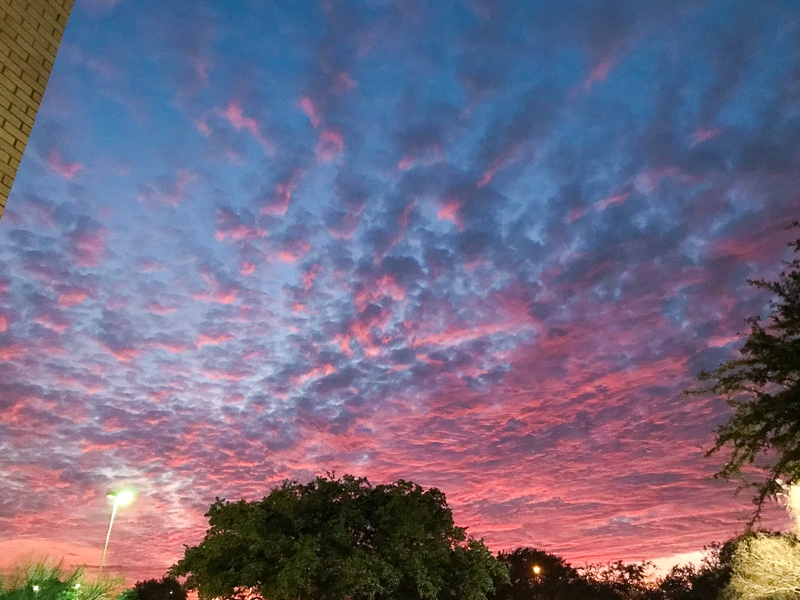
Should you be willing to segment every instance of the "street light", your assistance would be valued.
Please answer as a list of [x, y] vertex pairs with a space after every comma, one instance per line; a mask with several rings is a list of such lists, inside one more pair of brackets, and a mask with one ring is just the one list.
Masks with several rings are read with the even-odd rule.
[[111, 532], [116, 513], [119, 506], [126, 506], [132, 503], [135, 497], [135, 491], [128, 489], [124, 489], [115, 492], [111, 491], [107, 492], [107, 497], [113, 499], [113, 504], [111, 516], [100, 565], [98, 572], [98, 580], [102, 571], [104, 564]]

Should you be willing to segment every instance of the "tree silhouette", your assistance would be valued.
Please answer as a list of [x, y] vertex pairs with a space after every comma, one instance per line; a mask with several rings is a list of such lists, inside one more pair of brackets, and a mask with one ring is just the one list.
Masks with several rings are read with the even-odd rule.
[[523, 547], [510, 552], [500, 552], [497, 559], [508, 567], [510, 578], [508, 582], [499, 586], [494, 595], [495, 600], [550, 600], [594, 598], [616, 600], [616, 596], [600, 593], [599, 586], [594, 586], [561, 557], [535, 548]]
[[[748, 282], [753, 286], [770, 291], [773, 295], [768, 319], [764, 322], [758, 315], [748, 319], [750, 331], [738, 358], [724, 363], [712, 371], [701, 372], [697, 378], [705, 384], [689, 393], [713, 393], [724, 397], [735, 411], [729, 421], [717, 428], [715, 444], [706, 454], [711, 455], [725, 448], [730, 448], [730, 454], [717, 476], [727, 479], [742, 476], [742, 468], [760, 459], [763, 476], [760, 481], [748, 484], [756, 488], [754, 500], [756, 510], [753, 521], [757, 518], [765, 499], [781, 492], [780, 478], [794, 479], [800, 477], [800, 258], [788, 262], [776, 281], [759, 279]], [[800, 238], [791, 244], [796, 254], [800, 251]]]
[[186, 600], [187, 596], [186, 592], [175, 578], [171, 577], [165, 577], [161, 579], [151, 579], [137, 582], [134, 587], [126, 591], [120, 600]]
[[445, 599], [480, 600], [508, 575], [505, 567], [493, 557], [483, 543], [467, 536], [464, 529], [455, 525], [444, 494], [435, 488], [425, 490], [418, 485], [402, 480], [390, 485], [373, 486], [365, 479], [348, 475], [336, 480], [331, 474], [304, 485], [288, 480], [260, 501], [232, 503], [217, 499], [207, 514], [210, 526], [200, 545], [186, 548], [184, 557], [169, 570], [173, 576], [186, 576], [185, 588], [196, 589], [202, 599], [258, 594], [271, 600], [389, 600]]

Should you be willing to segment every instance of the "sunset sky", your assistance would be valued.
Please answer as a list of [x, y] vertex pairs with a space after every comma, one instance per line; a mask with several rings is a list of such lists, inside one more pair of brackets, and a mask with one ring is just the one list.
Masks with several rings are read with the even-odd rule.
[[[215, 497], [259, 499], [286, 477], [306, 481], [327, 471], [365, 476], [375, 483], [407, 479], [445, 491], [457, 521], [496, 551], [531, 544], [574, 562], [680, 556], [739, 533], [750, 510], [748, 493], [733, 497], [736, 485], [709, 479], [724, 457], [703, 457], [728, 409], [721, 399], [681, 396], [699, 371], [734, 356], [746, 316], [765, 312], [769, 298], [748, 286], [747, 278], [776, 276], [796, 234], [786, 227], [800, 215], [800, 6], [796, 1], [466, 0], [77, 0], [0, 228], [0, 554], [8, 560], [33, 550], [98, 565], [110, 512], [106, 491], [132, 485], [140, 497], [118, 515], [107, 562], [130, 579], [159, 575], [205, 532], [204, 513]], [[773, 510], [770, 524], [789, 520]]]

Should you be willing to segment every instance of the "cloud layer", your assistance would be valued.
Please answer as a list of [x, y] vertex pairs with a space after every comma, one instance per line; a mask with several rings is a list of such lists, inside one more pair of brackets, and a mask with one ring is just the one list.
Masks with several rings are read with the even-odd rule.
[[681, 396], [698, 371], [733, 356], [745, 316], [764, 310], [767, 299], [747, 286], [747, 277], [776, 275], [799, 210], [800, 9], [777, 1], [769, 11], [736, 2], [689, 0], [656, 6], [647, 2], [396, 2], [103, 2], [78, 0], [0, 229], [0, 482], [0, 529], [3, 540], [32, 539], [84, 549], [102, 545], [108, 511], [105, 490], [131, 484], [141, 495], [116, 523], [110, 560], [133, 577], [157, 574], [204, 532], [203, 512], [216, 497], [258, 499], [282, 479], [348, 471], [380, 482], [407, 478], [445, 491], [458, 521], [496, 550], [534, 544], [576, 561], [648, 558], [684, 553], [738, 533], [749, 505], [727, 485], [708, 479], [719, 464], [702, 456], [728, 411], [720, 400]]

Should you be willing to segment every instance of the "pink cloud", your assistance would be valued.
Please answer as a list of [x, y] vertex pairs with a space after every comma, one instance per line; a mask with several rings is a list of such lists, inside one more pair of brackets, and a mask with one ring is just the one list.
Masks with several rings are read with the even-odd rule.
[[299, 314], [303, 313], [312, 314], [310, 310], [306, 306], [306, 305], [298, 301], [290, 303], [290, 310], [295, 314]]
[[722, 133], [722, 129], [717, 128], [705, 129], [700, 128], [695, 130], [692, 134], [692, 137], [694, 144], [698, 144], [718, 136]]
[[232, 100], [228, 105], [226, 109], [220, 114], [237, 130], [245, 129], [251, 133], [254, 137], [260, 135], [258, 125], [254, 118], [244, 117], [242, 109], [238, 101]]
[[152, 301], [147, 304], [145, 308], [149, 312], [153, 314], [161, 315], [172, 314], [178, 310], [178, 306], [170, 306], [164, 305], [157, 301]]
[[629, 195], [627, 192], [622, 194], [610, 196], [599, 201], [593, 206], [593, 210], [600, 211], [604, 210], [612, 205], [621, 203], [626, 200]]
[[138, 267], [141, 273], [150, 273], [159, 271], [163, 271], [167, 270], [167, 266], [164, 262], [156, 260], [149, 260], [145, 259], [138, 262]]
[[260, 144], [267, 154], [274, 154], [274, 148], [261, 131], [258, 122], [253, 118], [244, 116], [240, 103], [236, 100], [232, 100], [221, 114], [237, 131], [246, 130]]
[[322, 269], [321, 265], [314, 263], [308, 270], [304, 272], [302, 276], [302, 280], [304, 284], [304, 288], [306, 292], [310, 291], [314, 280], [321, 270]]
[[296, 169], [289, 178], [278, 182], [274, 185], [274, 192], [272, 196], [260, 210], [260, 214], [267, 214], [281, 216], [286, 213], [291, 202], [293, 192], [304, 175], [305, 171], [300, 169]]
[[78, 230], [73, 232], [70, 236], [70, 249], [76, 265], [80, 267], [89, 268], [97, 266], [105, 254], [105, 246], [107, 234], [106, 229], [97, 229], [95, 230]]
[[347, 205], [345, 213], [339, 222], [331, 226], [329, 231], [332, 237], [336, 239], [343, 239], [348, 240], [352, 239], [354, 235], [361, 223], [361, 216], [365, 207], [365, 202], [354, 202]]
[[68, 163], [63, 161], [59, 151], [54, 149], [47, 155], [46, 164], [50, 169], [65, 179], [71, 180], [84, 168], [82, 164], [77, 163]]
[[604, 81], [615, 64], [615, 60], [613, 56], [607, 55], [598, 62], [589, 74], [583, 84], [584, 91], [589, 91], [596, 83]]
[[738, 335], [723, 335], [721, 336], [715, 336], [711, 338], [708, 342], [708, 346], [712, 348], [723, 347], [727, 345], [741, 340], [742, 338]]
[[8, 327], [8, 322], [4, 315], [0, 315], [0, 333], [3, 333], [7, 331]]
[[191, 63], [199, 80], [204, 84], [208, 82], [208, 77], [209, 63], [208, 59], [199, 55], [191, 57]]
[[179, 342], [168, 341], [164, 342], [160, 341], [153, 343], [155, 347], [163, 350], [171, 354], [182, 354], [188, 350], [192, 349], [192, 346]]
[[218, 241], [233, 240], [231, 241], [251, 240], [260, 236], [259, 232], [256, 228], [244, 224], [234, 212], [218, 207], [215, 220], [216, 226], [215, 239]]
[[58, 304], [61, 306], [67, 307], [82, 303], [88, 296], [88, 292], [82, 289], [75, 287], [69, 287], [59, 294], [58, 299]]
[[199, 348], [206, 345], [218, 345], [233, 339], [231, 335], [226, 333], [222, 333], [217, 335], [203, 334], [199, 334], [196, 344]]
[[62, 315], [57, 313], [44, 313], [35, 317], [34, 320], [36, 323], [57, 333], [63, 333], [70, 327], [70, 321]]
[[206, 119], [202, 119], [195, 122], [195, 124], [199, 132], [205, 137], [209, 137], [212, 132], [211, 128], [205, 120]]
[[122, 347], [118, 348], [107, 345], [104, 345], [107, 351], [115, 357], [120, 362], [125, 363], [129, 363], [139, 355], [141, 351], [128, 347]]
[[199, 293], [194, 295], [193, 298], [206, 302], [213, 302], [221, 304], [233, 304], [237, 299], [237, 294], [235, 290], [228, 290], [218, 289], [209, 294], [207, 293]]
[[494, 177], [499, 170], [519, 160], [522, 155], [522, 145], [518, 144], [509, 150], [500, 154], [493, 160], [476, 185], [480, 188], [488, 184]]
[[458, 199], [448, 199], [442, 203], [436, 216], [441, 220], [445, 220], [454, 224], [458, 230], [462, 231], [465, 229], [465, 225], [460, 215], [460, 210], [463, 205], [462, 201]]
[[357, 87], [357, 84], [347, 72], [339, 72], [333, 80], [332, 90], [337, 94], [342, 95]]
[[240, 264], [239, 273], [243, 276], [249, 276], [256, 272], [256, 264], [243, 260]]
[[387, 297], [397, 301], [402, 301], [405, 296], [405, 289], [392, 276], [386, 275], [371, 283], [354, 296], [354, 303], [359, 311], [363, 311], [369, 304], [376, 303], [383, 298]]
[[381, 334], [389, 322], [392, 316], [392, 311], [384, 309], [377, 313], [368, 316], [362, 312], [357, 319], [352, 322], [349, 329], [355, 339], [357, 339], [364, 351], [366, 356], [371, 358], [377, 356], [380, 352], [381, 347], [385, 341]]
[[303, 240], [295, 240], [285, 244], [284, 248], [278, 253], [278, 258], [282, 261], [292, 263], [303, 257], [311, 248], [310, 244]]
[[344, 139], [341, 133], [338, 129], [326, 129], [321, 131], [316, 149], [316, 154], [318, 162], [328, 162], [332, 160], [343, 151], [344, 145]]
[[234, 286], [222, 283], [207, 265], [201, 265], [199, 269], [202, 278], [211, 289], [211, 293], [202, 292], [194, 294], [194, 298], [206, 302], [213, 302], [223, 304], [233, 304], [237, 299], [238, 291]]
[[681, 173], [680, 169], [676, 167], [663, 167], [645, 171], [637, 175], [634, 181], [634, 185], [638, 191], [648, 194], [654, 191], [660, 184], [662, 180], [668, 177], [675, 177]]
[[400, 170], [406, 170], [410, 169], [413, 165], [415, 161], [414, 157], [409, 155], [405, 155], [398, 163], [397, 168]]
[[343, 334], [338, 334], [333, 337], [333, 341], [337, 344], [341, 352], [342, 352], [351, 359], [355, 355], [351, 347], [351, 339], [349, 335]]
[[599, 212], [613, 205], [625, 201], [629, 195], [629, 193], [625, 193], [607, 197], [596, 202], [586, 209], [574, 209], [569, 215], [568, 221], [572, 222], [580, 218], [590, 211]]
[[242, 373], [232, 370], [210, 368], [205, 370], [201, 373], [207, 378], [213, 381], [221, 381], [238, 382], [250, 376], [248, 374]]
[[333, 374], [337, 370], [332, 364], [324, 364], [294, 379], [297, 386], [301, 386], [310, 380], [319, 378]]
[[398, 218], [398, 230], [388, 247], [386, 252], [402, 241], [409, 223], [410, 216], [413, 210], [417, 206], [418, 199], [414, 198], [402, 210]]
[[412, 347], [417, 347], [431, 345], [443, 345], [448, 346], [457, 345], [463, 342], [468, 341], [501, 332], [513, 330], [518, 330], [521, 326], [517, 323], [511, 323], [509, 324], [490, 324], [482, 325], [466, 329], [452, 329], [439, 333], [413, 339], [412, 343]]
[[[60, 556], [64, 566], [70, 568], [90, 564], [100, 564], [102, 550], [91, 545], [39, 536], [41, 537], [21, 537], [17, 539], [5, 539], [0, 542], [0, 568], [10, 570], [31, 556]], [[51, 473], [49, 477], [39, 479], [39, 481], [51, 481], [57, 479], [59, 474]]]
[[317, 107], [311, 98], [307, 96], [302, 96], [299, 102], [299, 105], [311, 121], [313, 127], [318, 128], [321, 123], [321, 118]]

